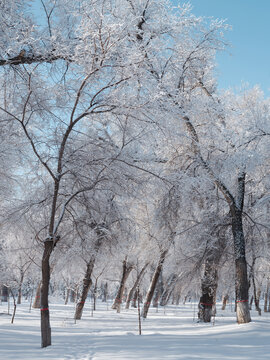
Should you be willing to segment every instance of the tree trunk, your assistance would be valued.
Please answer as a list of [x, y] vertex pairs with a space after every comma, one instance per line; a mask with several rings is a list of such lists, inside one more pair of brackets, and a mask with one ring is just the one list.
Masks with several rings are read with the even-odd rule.
[[81, 318], [85, 302], [87, 298], [88, 292], [92, 284], [92, 280], [91, 277], [94, 266], [95, 261], [95, 257], [93, 256], [92, 255], [91, 259], [87, 265], [87, 267], [85, 275], [83, 282], [83, 286], [82, 291], [79, 302], [78, 302], [76, 306], [75, 317], [74, 315], [75, 320], [80, 320]]
[[20, 274], [20, 280], [19, 284], [18, 293], [17, 304], [19, 305], [21, 304], [22, 292], [22, 288], [24, 277], [24, 273], [21, 269]]
[[212, 312], [214, 304], [215, 306], [215, 301], [217, 285], [218, 278], [216, 262], [211, 260], [206, 261], [205, 266], [204, 275], [202, 279], [201, 287], [202, 291], [202, 296], [200, 296], [198, 317], [199, 321], [206, 322], [211, 322]]
[[148, 291], [146, 297], [143, 308], [143, 315], [142, 313], [143, 318], [147, 318], [148, 311], [152, 300], [158, 279], [162, 270], [163, 265], [167, 254], [168, 250], [166, 250], [161, 253], [158, 264], [156, 268]]
[[70, 291], [71, 289], [70, 288], [66, 288], [65, 304], [66, 306], [68, 304], [68, 302], [70, 295]]
[[132, 301], [132, 307], [135, 308], [137, 307], [137, 302], [138, 294], [137, 290], [135, 290]]
[[42, 275], [41, 298], [40, 308], [41, 314], [41, 344], [42, 348], [46, 347], [51, 345], [51, 332], [49, 312], [48, 299], [49, 292], [50, 274], [50, 257], [54, 247], [54, 243], [52, 239], [47, 239], [44, 244], [44, 250], [42, 260]]
[[163, 292], [164, 291], [163, 282], [162, 270], [161, 270], [157, 283], [154, 294], [152, 302], [152, 306], [156, 308], [158, 308], [159, 299]]
[[40, 302], [41, 286], [41, 282], [39, 282], [36, 292], [35, 298], [33, 303], [32, 308], [38, 308], [39, 310], [40, 306]]
[[108, 292], [108, 285], [107, 281], [104, 285], [103, 283], [102, 290], [102, 302], [107, 302]]
[[133, 286], [129, 292], [128, 297], [126, 303], [126, 309], [129, 309], [131, 300], [133, 299], [135, 292], [137, 288], [138, 287], [142, 277], [143, 277], [144, 273], [146, 269], [149, 264], [147, 262], [140, 272], [137, 277], [135, 282]]
[[3, 302], [8, 302], [8, 295], [9, 291], [7, 286], [3, 285], [1, 289], [2, 301]]
[[223, 296], [222, 299], [222, 310], [225, 310], [226, 308], [227, 303], [229, 299], [229, 298], [228, 294], [227, 294]]
[[247, 323], [251, 321], [249, 308], [248, 295], [248, 291], [249, 285], [247, 273], [247, 266], [245, 254], [245, 242], [243, 230], [242, 219], [242, 211], [235, 207], [231, 208], [232, 224], [232, 229], [234, 241], [235, 270], [235, 282], [236, 304], [237, 321], [239, 324], [243, 323]]
[[125, 285], [129, 275], [133, 269], [134, 268], [133, 265], [129, 264], [128, 264], [126, 260], [123, 261], [122, 273], [122, 277], [120, 283], [120, 284], [116, 297], [112, 306], [112, 309], [116, 309], [118, 314], [119, 312], [120, 314], [122, 300], [125, 288]]
[[160, 302], [160, 306], [166, 306], [168, 302], [175, 287], [178, 276], [175, 274], [171, 274], [171, 275], [168, 280], [168, 283], [165, 289], [162, 294]]

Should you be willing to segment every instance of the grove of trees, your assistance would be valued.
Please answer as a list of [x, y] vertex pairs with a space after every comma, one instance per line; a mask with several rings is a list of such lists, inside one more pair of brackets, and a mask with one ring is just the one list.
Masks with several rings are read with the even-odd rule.
[[149, 306], [164, 306], [171, 302], [178, 304], [189, 296], [198, 299], [198, 321], [210, 322], [215, 313], [215, 302], [223, 297], [224, 307], [229, 298], [234, 300], [238, 324], [251, 322], [250, 308], [252, 300], [260, 314], [259, 300], [264, 296], [264, 311], [270, 311], [269, 249], [270, 180], [268, 168], [270, 139], [270, 103], [258, 87], [237, 92], [218, 90], [215, 69], [215, 55], [226, 46], [223, 35], [229, 27], [223, 22], [194, 16], [188, 3], [175, 6], [170, 0], [26, 0], [0, 1], [0, 209], [0, 283], [3, 298], [7, 288], [20, 305], [22, 295], [35, 299], [33, 306], [40, 308], [42, 348], [51, 345], [49, 297], [54, 292], [69, 300], [76, 301], [75, 320], [81, 319], [85, 302], [91, 290], [94, 298], [114, 298], [113, 307], [118, 313], [126, 299], [126, 309], [142, 302], [142, 317], [147, 318]]

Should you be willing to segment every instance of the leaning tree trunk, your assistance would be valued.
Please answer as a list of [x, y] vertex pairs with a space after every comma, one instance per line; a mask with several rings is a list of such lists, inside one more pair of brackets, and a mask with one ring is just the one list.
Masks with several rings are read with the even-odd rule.
[[84, 306], [90, 288], [92, 284], [92, 280], [91, 277], [94, 266], [95, 261], [95, 257], [93, 255], [90, 260], [87, 264], [87, 267], [85, 275], [83, 281], [83, 286], [81, 295], [79, 301], [76, 306], [75, 317], [74, 315], [75, 320], [79, 320], [81, 319]]
[[[128, 297], [126, 303], [126, 309], [129, 309], [130, 305], [130, 303], [134, 297], [135, 293], [140, 282], [142, 277], [143, 276], [146, 269], [149, 264], [147, 262], [140, 272], [137, 277], [135, 282], [133, 286], [129, 292]], [[135, 301], [136, 303], [136, 300]]]
[[119, 312], [120, 314], [121, 305], [125, 287], [125, 285], [129, 275], [133, 269], [134, 268], [133, 265], [127, 263], [127, 262], [126, 258], [123, 262], [122, 273], [122, 277], [120, 283], [120, 284], [116, 297], [112, 306], [112, 309], [116, 309], [118, 314]]
[[168, 250], [166, 250], [161, 253], [158, 264], [155, 270], [149, 289], [147, 293], [143, 308], [142, 314], [143, 318], [147, 318], [148, 311], [153, 297], [154, 293], [158, 280], [159, 277], [162, 270], [163, 266]]
[[170, 298], [175, 287], [178, 276], [175, 274], [171, 274], [168, 280], [168, 283], [165, 289], [162, 294], [160, 302], [160, 306], [166, 306]]
[[248, 286], [247, 266], [245, 254], [245, 242], [243, 230], [242, 219], [242, 210], [235, 207], [231, 209], [232, 223], [232, 229], [234, 241], [235, 267], [235, 283], [236, 303], [237, 321], [239, 324], [243, 323], [247, 323], [251, 321], [250, 314], [249, 305], [248, 290]]

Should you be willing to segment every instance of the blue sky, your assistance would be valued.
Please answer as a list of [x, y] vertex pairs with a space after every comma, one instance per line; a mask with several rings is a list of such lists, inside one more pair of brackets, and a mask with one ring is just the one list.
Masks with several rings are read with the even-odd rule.
[[190, 0], [189, 2], [193, 7], [193, 12], [195, 15], [210, 16], [221, 19], [226, 19], [228, 24], [232, 25], [232, 30], [225, 34], [225, 37], [231, 45], [226, 52], [218, 55], [217, 58], [218, 67], [217, 72], [219, 80], [219, 88], [225, 88], [232, 87], [235, 89], [240, 87], [242, 83], [247, 83], [251, 86], [259, 84], [265, 93], [266, 96], [270, 96], [270, 0]]

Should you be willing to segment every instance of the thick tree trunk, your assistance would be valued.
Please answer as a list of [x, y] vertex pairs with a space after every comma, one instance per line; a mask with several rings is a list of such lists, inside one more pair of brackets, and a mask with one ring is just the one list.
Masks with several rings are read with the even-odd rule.
[[89, 290], [92, 284], [92, 280], [91, 277], [94, 266], [95, 261], [95, 257], [93, 256], [92, 255], [91, 259], [87, 265], [87, 267], [85, 275], [83, 282], [83, 286], [82, 291], [79, 302], [78, 302], [76, 306], [75, 317], [74, 315], [75, 320], [80, 320], [81, 318], [85, 302], [86, 301]]
[[158, 264], [156, 268], [148, 291], [146, 297], [143, 308], [142, 314], [143, 318], [147, 318], [148, 311], [153, 297], [154, 293], [158, 280], [159, 277], [162, 270], [163, 266], [168, 250], [166, 250], [161, 253]]
[[242, 223], [242, 211], [235, 208], [231, 211], [232, 219], [232, 229], [234, 240], [235, 266], [235, 283], [236, 301], [236, 305], [237, 321], [239, 324], [243, 323], [247, 323], [251, 321], [249, 308], [248, 297], [248, 285], [247, 266], [245, 254], [245, 242]]
[[202, 294], [200, 298], [199, 305], [198, 320], [204, 322], [211, 322], [212, 312], [213, 307], [215, 303], [217, 284], [218, 279], [217, 272], [216, 264], [212, 261], [207, 261], [205, 265], [204, 275], [201, 284]]
[[[129, 292], [128, 297], [126, 303], [126, 309], [129, 309], [130, 305], [130, 303], [132, 300], [136, 291], [137, 287], [138, 287], [141, 280], [148, 265], [148, 262], [141, 270], [137, 277], [135, 282], [133, 286]], [[136, 303], [136, 300], [135, 301]]]
[[119, 288], [117, 293], [116, 297], [112, 306], [112, 309], [116, 309], [118, 314], [119, 312], [120, 314], [122, 299], [123, 301], [123, 296], [126, 282], [128, 278], [129, 275], [133, 269], [134, 268], [133, 265], [130, 264], [129, 265], [125, 259], [123, 262], [122, 273], [122, 275]]
[[51, 332], [49, 312], [48, 299], [49, 292], [50, 274], [50, 257], [54, 247], [54, 243], [53, 240], [49, 240], [47, 239], [44, 244], [44, 249], [42, 261], [42, 275], [41, 298], [40, 308], [41, 314], [41, 346], [46, 347], [51, 345]]

